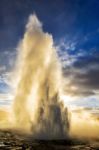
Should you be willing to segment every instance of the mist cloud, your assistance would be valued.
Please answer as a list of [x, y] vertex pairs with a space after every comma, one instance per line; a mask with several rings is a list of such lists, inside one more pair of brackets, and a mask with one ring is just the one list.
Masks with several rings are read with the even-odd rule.
[[15, 95], [14, 102], [15, 125], [17, 128], [21, 129], [21, 125], [24, 124], [24, 128], [23, 126], [22, 129], [28, 132], [32, 133], [34, 138], [49, 139], [55, 139], [66, 138], [68, 135], [69, 124], [68, 119], [68, 114], [67, 109], [63, 106], [59, 100], [60, 92], [62, 89], [61, 79], [62, 79], [61, 69], [56, 52], [56, 50], [53, 45], [53, 39], [51, 35], [43, 32], [42, 25], [41, 23], [36, 16], [37, 15], [30, 15], [29, 20], [26, 26], [26, 30], [23, 38], [20, 42], [18, 49], [18, 57], [16, 63], [18, 63], [17, 68], [18, 78], [19, 76], [18, 83], [16, 89]]

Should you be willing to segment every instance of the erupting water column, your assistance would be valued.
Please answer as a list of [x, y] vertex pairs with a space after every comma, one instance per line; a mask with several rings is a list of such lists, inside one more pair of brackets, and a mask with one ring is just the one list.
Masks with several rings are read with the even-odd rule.
[[57, 139], [66, 138], [68, 134], [68, 126], [69, 128], [67, 110], [62, 104], [59, 100], [60, 91], [62, 87], [61, 82], [61, 68], [58, 61], [55, 48], [53, 46], [53, 41], [52, 36], [47, 33], [44, 33], [42, 29], [42, 25], [35, 15], [31, 15], [28, 22], [26, 26], [26, 31], [23, 39], [20, 43], [18, 56], [19, 66], [18, 65], [19, 70], [18, 75], [19, 73], [19, 80], [14, 101], [14, 106], [15, 122], [18, 128], [21, 128], [32, 133], [33, 137], [35, 138], [46, 139], [44, 138], [51, 139]]

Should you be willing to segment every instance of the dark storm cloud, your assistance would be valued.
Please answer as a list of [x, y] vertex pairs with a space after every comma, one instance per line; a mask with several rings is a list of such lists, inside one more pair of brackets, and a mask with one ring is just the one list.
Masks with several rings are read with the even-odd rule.
[[94, 95], [97, 93], [95, 92], [99, 90], [99, 55], [97, 54], [98, 55], [92, 54], [94, 55], [88, 56], [89, 55], [85, 56], [76, 58], [75, 62], [70, 66], [63, 69], [64, 75], [68, 82], [66, 83], [65, 88], [66, 93], [67, 91], [73, 95], [80, 95], [85, 96]]
[[[91, 50], [90, 53], [82, 57], [79, 57], [77, 58], [77, 61], [74, 62], [73, 67], [80, 69], [79, 68], [86, 68], [86, 67], [90, 68], [92, 65], [94, 69], [96, 65], [98, 65], [99, 62], [99, 52], [97, 51], [97, 53], [91, 53]], [[91, 53], [91, 54], [90, 54]], [[98, 67], [97, 68], [98, 68]]]

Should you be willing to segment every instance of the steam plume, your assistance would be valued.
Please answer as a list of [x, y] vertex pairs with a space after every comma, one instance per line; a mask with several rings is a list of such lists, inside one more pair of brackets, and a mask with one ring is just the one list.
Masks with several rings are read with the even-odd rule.
[[61, 68], [60, 66], [57, 58], [56, 51], [53, 45], [53, 40], [52, 36], [47, 33], [44, 33], [42, 29], [42, 25], [41, 23], [36, 16], [37, 15], [31, 15], [28, 22], [26, 26], [26, 31], [18, 49], [19, 49], [19, 54], [18, 58], [19, 64], [19, 79], [15, 97], [14, 102], [15, 123], [20, 129], [21, 127], [25, 130], [32, 132], [34, 137], [37, 138], [49, 138], [47, 139], [53, 138], [57, 139], [58, 138], [66, 138], [68, 134], [68, 126], [69, 128], [68, 120], [67, 109], [63, 107], [63, 106], [59, 100], [60, 93], [61, 87], [62, 89], [61, 82]]

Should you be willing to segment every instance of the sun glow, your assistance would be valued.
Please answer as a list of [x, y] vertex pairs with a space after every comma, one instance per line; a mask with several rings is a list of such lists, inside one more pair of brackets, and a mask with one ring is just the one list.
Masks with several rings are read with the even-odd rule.
[[71, 107], [71, 102], [76, 99], [76, 98], [69, 95], [61, 95], [60, 98], [64, 103], [65, 106]]

